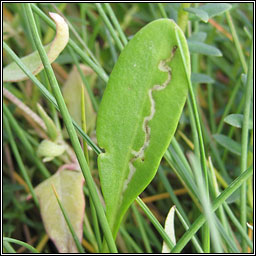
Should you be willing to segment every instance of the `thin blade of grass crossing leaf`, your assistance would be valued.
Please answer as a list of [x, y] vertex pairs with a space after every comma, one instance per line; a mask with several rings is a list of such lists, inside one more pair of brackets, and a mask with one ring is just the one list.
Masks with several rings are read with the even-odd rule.
[[71, 233], [75, 243], [78, 251], [81, 253], [85, 252], [84, 251], [82, 247], [80, 242], [79, 242], [78, 238], [70, 221], [66, 212], [66, 211], [61, 202], [58, 194], [53, 184], [52, 183], [52, 188], [54, 193], [56, 197], [56, 199], [59, 205], [65, 220], [68, 227]]
[[78, 171], [63, 170], [58, 172], [51, 177], [40, 184], [35, 188], [35, 192], [38, 197], [40, 206], [40, 211], [46, 231], [58, 249], [60, 253], [73, 253], [77, 252], [77, 248], [69, 229], [66, 223], [52, 189], [51, 185], [53, 184], [61, 200], [62, 204], [66, 211], [70, 221], [80, 242], [82, 241], [82, 228], [85, 205], [85, 201], [82, 187], [84, 180], [82, 173]]
[[[68, 42], [69, 38], [69, 33], [68, 26], [65, 22], [63, 18], [59, 15], [55, 13], [49, 13], [49, 14], [56, 24], [56, 35], [53, 41], [49, 45], [45, 46], [45, 50], [46, 50], [49, 61], [51, 64], [55, 60], [65, 47]], [[3, 82], [11, 82], [20, 81], [28, 79], [28, 78], [20, 69], [17, 64], [13, 62], [7, 66], [3, 70]], [[34, 75], [38, 74], [44, 67], [37, 51], [36, 51], [20, 59], [29, 69]]]
[[[176, 205], [172, 206], [169, 212], [165, 221], [165, 230], [166, 232], [169, 236], [174, 245], [176, 244], [175, 232], [174, 221], [174, 217], [175, 211]], [[162, 253], [170, 253], [171, 249], [169, 247], [166, 243], [165, 241], [163, 242]]]

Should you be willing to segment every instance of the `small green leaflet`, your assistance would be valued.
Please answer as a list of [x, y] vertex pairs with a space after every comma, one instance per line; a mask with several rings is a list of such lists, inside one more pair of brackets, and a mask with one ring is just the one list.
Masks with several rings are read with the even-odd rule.
[[[188, 87], [185, 70], [180, 52], [183, 52], [190, 77], [190, 58], [187, 43], [182, 31], [172, 19], [160, 19], [150, 23], [139, 31], [131, 40], [123, 50], [111, 74], [99, 108], [96, 133], [99, 145], [106, 151], [98, 156], [98, 164], [102, 190], [106, 205], [106, 214], [114, 236], [116, 236], [122, 218], [128, 208], [134, 200], [146, 187], [154, 177], [162, 157], [166, 150], [176, 129], [187, 95]], [[182, 49], [179, 50], [175, 30], [180, 38]]]

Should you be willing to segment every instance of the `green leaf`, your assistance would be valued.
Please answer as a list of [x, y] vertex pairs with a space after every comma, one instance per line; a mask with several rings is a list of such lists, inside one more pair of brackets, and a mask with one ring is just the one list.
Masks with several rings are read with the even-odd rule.
[[202, 5], [198, 8], [204, 11], [208, 14], [209, 18], [211, 18], [215, 16], [217, 16], [231, 9], [232, 7], [232, 5], [231, 4], [223, 3], [210, 3]]
[[37, 105], [37, 109], [39, 114], [43, 120], [47, 128], [47, 132], [49, 136], [53, 141], [57, 139], [58, 135], [58, 131], [57, 128], [52, 120], [47, 114], [44, 109], [43, 109], [39, 103]]
[[209, 76], [204, 74], [196, 73], [192, 73], [191, 75], [191, 79], [192, 83], [214, 83], [214, 79], [213, 79]]
[[37, 149], [37, 155], [40, 157], [44, 157], [43, 161], [45, 162], [50, 161], [55, 157], [62, 155], [65, 151], [66, 149], [66, 145], [62, 145], [57, 143], [56, 141], [56, 143], [49, 140], [45, 139], [39, 145]]
[[[185, 70], [181, 55], [182, 50], [185, 57], [188, 73], [190, 77], [190, 61], [188, 47], [183, 33], [173, 20], [165, 19], [160, 19], [149, 24], [139, 31], [130, 41], [122, 52], [111, 74], [99, 108], [96, 132], [99, 146], [105, 149], [105, 153], [99, 155], [98, 162], [101, 185], [106, 205], [106, 213], [110, 226], [115, 237], [122, 218], [127, 209], [137, 196], [143, 191], [153, 178], [175, 131], [187, 96], [188, 86]], [[177, 48], [176, 30], [181, 42], [182, 49]]]
[[46, 231], [49, 236], [54, 242], [60, 253], [77, 253], [77, 248], [70, 231], [66, 223], [52, 188], [53, 184], [60, 198], [64, 208], [79, 240], [81, 243], [83, 230], [82, 228], [85, 204], [85, 201], [83, 191], [83, 185], [84, 179], [81, 171], [61, 170], [48, 179], [43, 182], [35, 188], [35, 192], [39, 200], [41, 214]]
[[[242, 128], [243, 122], [243, 115], [241, 114], [231, 114], [225, 117], [224, 121], [232, 126], [239, 128]], [[249, 123], [249, 129], [253, 129], [253, 122], [250, 118]]]
[[184, 8], [184, 10], [190, 13], [194, 14], [202, 20], [202, 21], [207, 22], [208, 22], [209, 17], [207, 12], [199, 8], [196, 8], [190, 7], [188, 8]]
[[188, 39], [188, 41], [195, 41], [204, 42], [207, 36], [207, 33], [203, 32], [200, 31], [200, 32], [193, 33]]
[[[55, 13], [49, 13], [49, 14], [56, 24], [56, 35], [53, 41], [45, 47], [50, 64], [56, 59], [65, 47], [68, 42], [69, 38], [69, 33], [68, 26], [65, 22], [63, 18], [59, 15]], [[28, 78], [15, 62], [14, 62], [6, 66], [3, 70], [3, 82], [13, 82], [20, 81], [28, 79]], [[44, 68], [40, 57], [37, 51], [20, 59], [35, 76], [37, 74]]]
[[[176, 242], [175, 233], [174, 220], [174, 216], [176, 207], [175, 205], [171, 207], [165, 221], [165, 230], [168, 235], [175, 246]], [[171, 249], [169, 247], [166, 243], [164, 240], [162, 248], [162, 253], [170, 253]]]
[[217, 48], [213, 46], [203, 43], [204, 42], [192, 41], [188, 40], [188, 44], [190, 52], [193, 53], [197, 53], [211, 56], [215, 56], [219, 57], [223, 55], [222, 54], [221, 51]]
[[237, 155], [241, 155], [241, 145], [232, 139], [228, 137], [225, 135], [220, 134], [217, 134], [213, 135], [214, 138], [218, 143], [231, 152]]

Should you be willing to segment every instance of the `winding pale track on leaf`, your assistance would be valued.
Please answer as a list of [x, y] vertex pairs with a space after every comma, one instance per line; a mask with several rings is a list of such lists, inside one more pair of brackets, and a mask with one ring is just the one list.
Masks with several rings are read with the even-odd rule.
[[144, 153], [150, 142], [151, 128], [149, 127], [149, 123], [153, 118], [155, 114], [156, 109], [155, 108], [155, 101], [152, 93], [155, 91], [159, 91], [165, 89], [170, 82], [172, 77], [172, 71], [168, 64], [172, 59], [174, 56], [178, 46], [174, 46], [172, 49], [170, 57], [164, 60], [161, 60], [158, 66], [158, 69], [163, 72], [166, 72], [168, 76], [165, 82], [161, 85], [155, 85], [148, 91], [151, 107], [150, 115], [145, 117], [143, 123], [143, 130], [145, 133], [145, 137], [144, 142], [141, 148], [137, 151], [132, 150], [132, 154], [134, 155], [129, 162], [129, 173], [127, 179], [124, 181], [123, 192], [126, 190], [128, 185], [136, 170], [134, 163], [137, 159], [142, 159], [143, 162], [144, 160]]

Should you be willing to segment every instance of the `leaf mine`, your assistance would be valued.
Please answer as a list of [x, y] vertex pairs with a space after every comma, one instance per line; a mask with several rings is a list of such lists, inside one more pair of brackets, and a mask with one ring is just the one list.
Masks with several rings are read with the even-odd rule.
[[153, 118], [155, 114], [156, 111], [155, 106], [155, 101], [153, 97], [153, 92], [155, 91], [159, 91], [165, 89], [171, 81], [172, 71], [168, 64], [172, 59], [174, 56], [178, 46], [174, 46], [171, 52], [171, 53], [170, 57], [165, 60], [161, 60], [158, 66], [158, 69], [163, 72], [166, 72], [168, 76], [167, 77], [166, 81], [161, 85], [154, 85], [153, 88], [149, 89], [148, 93], [150, 101], [151, 107], [150, 115], [145, 117], [143, 123], [143, 131], [145, 132], [145, 136], [144, 143], [141, 148], [137, 151], [132, 150], [132, 154], [135, 156], [130, 160], [129, 165], [129, 173], [127, 178], [124, 182], [123, 193], [127, 188], [127, 186], [136, 170], [136, 169], [133, 164], [137, 159], [142, 159], [144, 162], [144, 153], [150, 142], [151, 130], [149, 123]]

